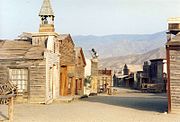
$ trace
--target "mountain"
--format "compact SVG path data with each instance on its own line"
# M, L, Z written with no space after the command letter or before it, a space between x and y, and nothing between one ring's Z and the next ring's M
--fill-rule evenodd
M81 36L73 36L73 39L76 45L82 47L84 51L86 57L89 58L91 57L89 51L93 48L97 51L100 57L98 58L103 58L114 57L130 55L142 54L154 49L156 49L164 46L164 45L166 41L166 34L164 30L163 32L161 32L153 34L123 34L113 35L99 36L95 36L91 35L85 36L79 35Z
M123 67L125 63L126 64L128 65L128 66L131 70L132 71L137 71L142 70L142 66L145 61L148 61L152 59L163 58L163 60L166 56L165 55L165 49L166 48L163 47L155 49L143 54L139 54L124 56L113 57L101 59L100 58L99 67L102 69L106 68L111 69L118 69Z

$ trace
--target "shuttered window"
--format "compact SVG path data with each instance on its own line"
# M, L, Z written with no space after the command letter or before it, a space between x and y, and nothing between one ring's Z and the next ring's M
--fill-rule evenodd
M27 88L28 78L28 70L26 69L9 69L9 80L16 85L17 85L18 91L19 93L26 92L27 92Z

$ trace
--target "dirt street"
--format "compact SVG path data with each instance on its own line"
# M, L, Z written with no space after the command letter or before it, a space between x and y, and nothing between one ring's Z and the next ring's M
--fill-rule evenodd
M164 113L167 109L167 98L165 94L157 94L141 93L134 90L120 89L120 93L116 95L110 96L106 95L102 95L94 96L80 100L74 101L70 103L54 103L49 105L27 104L15 104L15 114L14 116L15 122L180 122L180 116L176 114L168 114ZM7 110L6 106L0 105L0 120L6 120Z

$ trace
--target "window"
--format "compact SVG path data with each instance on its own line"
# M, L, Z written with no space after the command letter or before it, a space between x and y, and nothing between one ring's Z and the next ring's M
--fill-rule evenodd
M19 93L26 92L27 92L27 88L28 76L28 70L26 69L9 69L9 80L16 85L17 85L18 91Z

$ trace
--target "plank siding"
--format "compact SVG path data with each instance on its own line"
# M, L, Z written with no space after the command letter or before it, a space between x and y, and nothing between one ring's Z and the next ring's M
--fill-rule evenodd
M8 69L15 68L27 68L29 72L28 89L28 93L20 94L17 96L16 101L18 102L22 102L37 103L35 102L41 103L41 102L43 103L45 99L45 92L44 94L45 88L45 82L46 78L45 73L46 72L45 65L45 61L43 60L0 60L0 82L7 81L9 80L8 77L9 72ZM42 65L38 65L38 63L40 64ZM33 65L36 64L36 66Z
M30 79L29 84L29 102L32 103L44 103L45 101L45 89L46 73L46 65L45 60L43 60L38 63L42 65L35 64L37 65L35 66L31 65L29 69L30 71L30 75L29 73L30 78L29 81Z
M61 69L61 74L60 72L62 79L61 77L60 82L62 86L60 88L60 94L61 96L74 95L75 93L75 46L71 37L69 34L62 34L61 36L60 34L56 41L55 46L55 52L59 52L60 55L61 53L60 60L60 66L62 70ZM68 88L69 87L71 88Z
M77 46L76 51L76 63L75 72L76 70L75 74L76 78L75 91L77 95L83 95L84 93L84 76L86 75L84 75L86 63L84 55L82 48L78 48Z
M174 113L180 113L180 50L171 50L169 51L170 57L169 56L170 60L170 84L171 96L170 100L171 98L171 112Z

